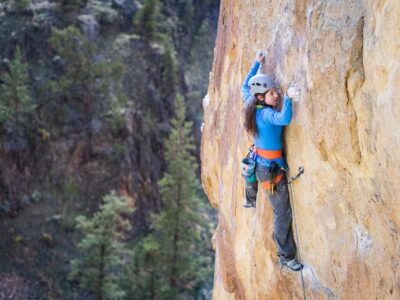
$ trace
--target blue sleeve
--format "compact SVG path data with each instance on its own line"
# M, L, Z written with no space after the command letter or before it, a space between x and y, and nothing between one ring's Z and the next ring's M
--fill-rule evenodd
M292 99L288 97L286 93L285 93L283 106L281 111L279 112L272 109L263 109L261 112L261 116L262 120L270 123L276 125L287 125L291 122L292 116Z
M248 84L249 80L255 75L256 75L260 65L260 62L256 61L251 68L244 81L242 87L241 91L242 95L242 98L245 102L250 98L248 97L252 97Z

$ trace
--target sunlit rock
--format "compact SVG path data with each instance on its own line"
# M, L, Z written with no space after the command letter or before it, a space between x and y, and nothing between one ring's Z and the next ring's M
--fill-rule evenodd
M267 51L267 60L261 71L273 75L284 92L291 81L296 80L302 90L301 101L294 103L294 118L285 133L286 153L292 177L300 166L304 166L305 172L293 185L293 205L298 233L298 244L305 267L303 274L306 299L400 299L400 293L400 132L399 128L400 110L398 95L400 78L400 2L388 0L374 1L222 1L214 62L208 91L209 103L205 107L205 124L202 134L202 182L211 204L219 209L219 224L215 234L216 261L213 299L303 299L301 275L279 267L272 235L273 214L270 205L259 191L256 209L243 209L244 187L240 172L240 162L253 140L244 131L240 87L258 49L262 48Z

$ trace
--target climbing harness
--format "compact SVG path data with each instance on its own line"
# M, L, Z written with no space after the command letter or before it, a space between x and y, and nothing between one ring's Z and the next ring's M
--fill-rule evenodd
M300 251L300 246L299 242L297 225L295 215L293 196L292 183L300 177L304 172L304 167L300 166L296 175L290 178L290 181L287 183L289 187L290 201L291 203L293 219L295 227L296 239L297 246L298 250L298 257L300 261L301 264L302 262ZM304 282L303 271L303 267L300 271L301 273L301 277L303 293L303 299L306 300L305 286Z
M278 163L277 160L282 159L283 155L283 150L269 150L260 148L256 148L255 151L260 159L265 159L267 163L266 162L265 168L266 168L264 173L265 177L261 178L261 184L264 190L268 192L269 195L274 195L276 191L276 186L281 180L286 170L282 167L282 163Z
M276 191L276 186L280 181L284 173L283 171L282 173L283 168L279 166L279 164L275 162L272 162L268 168L268 176L267 180L261 183L264 188L268 191L270 195L274 195Z

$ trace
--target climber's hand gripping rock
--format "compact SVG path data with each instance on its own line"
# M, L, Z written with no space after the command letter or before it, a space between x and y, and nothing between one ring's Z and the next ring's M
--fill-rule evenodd
M265 51L262 49L261 49L257 51L255 59L259 62L262 63L265 61Z
M300 99L300 95L301 91L296 82L294 81L292 81L289 86L288 90L287 91L287 96L295 101L299 101Z

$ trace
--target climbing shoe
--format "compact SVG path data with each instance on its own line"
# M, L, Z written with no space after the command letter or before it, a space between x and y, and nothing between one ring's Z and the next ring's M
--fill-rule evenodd
M289 259L289 260L282 258L281 257L279 261L282 266L287 266L289 268L294 271L301 271L299 270L303 269L303 264L302 264L296 259Z
M254 201L255 202L247 200L247 198L245 198L243 205L245 208L256 207L256 202Z

